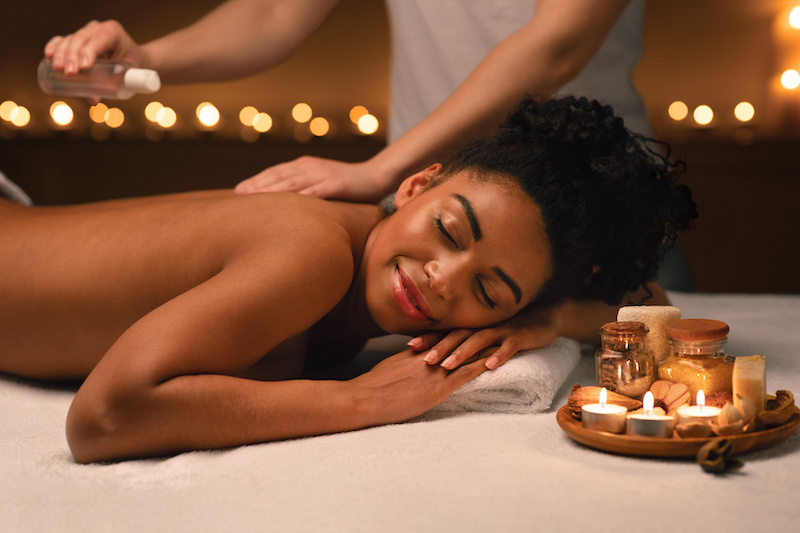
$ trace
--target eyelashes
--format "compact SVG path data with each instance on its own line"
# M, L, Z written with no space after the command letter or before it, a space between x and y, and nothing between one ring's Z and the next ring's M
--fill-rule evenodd
M434 223L439 234L457 250L461 249L458 244L451 234L447 230L442 221L441 217L434 217ZM482 304L493 310L497 304L491 299L486 290L484 285L478 277L476 276L475 281L477 287L477 291L480 295L482 300Z

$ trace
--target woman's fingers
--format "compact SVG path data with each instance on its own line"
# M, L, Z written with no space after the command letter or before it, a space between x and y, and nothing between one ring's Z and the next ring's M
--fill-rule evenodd
M455 352L462 343L474 333L474 330L466 329L457 329L449 332L432 347L425 356L424 359L428 364L433 365L441 363L443 367L450 370L459 365L448 366L442 363L445 357L451 358L453 352Z

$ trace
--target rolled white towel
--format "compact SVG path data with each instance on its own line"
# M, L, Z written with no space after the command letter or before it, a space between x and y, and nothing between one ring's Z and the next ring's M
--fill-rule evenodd
M18 186L10 180L0 171L0 195L4 196L11 200L24 205L32 205L32 202L29 196Z
M550 407L556 394L576 365L580 357L580 347L578 342L564 338L558 338L551 346L518 353L498 369L487 371L458 389L444 402L435 408L432 412L464 412L535 413L542 412Z

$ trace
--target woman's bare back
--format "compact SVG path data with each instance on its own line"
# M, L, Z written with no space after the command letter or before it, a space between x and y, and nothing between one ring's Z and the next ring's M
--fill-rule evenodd
M342 210L335 204L293 195L259 195L235 198L229 191L213 191L76 206L32 209L0 201L0 309L0 371L47 379L80 379L86 376L120 336L139 319L175 297L211 279L233 262L275 261L275 276L282 278L280 261L288 246L337 246L352 255L363 243L375 217L369 210ZM328 234L303 241L303 227L310 225ZM253 269L253 273L269 273L269 268Z

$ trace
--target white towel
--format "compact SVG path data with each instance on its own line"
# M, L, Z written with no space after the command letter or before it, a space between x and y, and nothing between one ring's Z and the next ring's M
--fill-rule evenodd
M24 205L32 205L32 202L30 198L22 189L10 180L0 171L0 196L4 196L11 200Z
M487 371L458 389L450 398L435 408L432 412L461 412L536 413L544 411L551 406L553 399L580 358L580 346L578 342L560 337L551 346L518 353L498 369Z

